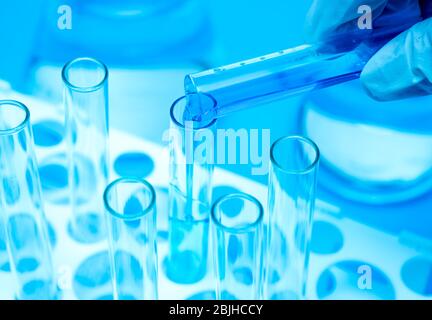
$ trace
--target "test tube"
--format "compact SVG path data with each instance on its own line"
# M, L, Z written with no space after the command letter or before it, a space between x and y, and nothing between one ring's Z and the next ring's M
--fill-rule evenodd
M157 284L158 266L156 238L157 234L156 225L156 194L151 184L144 180L133 178L120 178L107 186L103 198L108 217L108 223L110 250L111 266L115 299L126 300L153 300L158 298L158 288Z
M213 96L217 103L217 107L212 109L196 108L191 108L190 112L194 119L210 119L222 117L228 114L289 97L297 94L301 94L359 78L363 69L371 57L389 41L422 19L419 8L415 9L409 6L407 10L396 10L392 13L388 12L374 20L374 26L373 30L356 28L329 35L325 43L304 44L299 46L282 50L259 57L187 75L184 81L184 88L186 93L206 93Z
M41 189L34 150L32 131L30 124L30 112L24 104L11 100L0 100L0 225L4 234L12 273L17 284L17 298L24 300L54 299L58 296L45 217L41 196Z
M71 235L78 241L86 243L92 243L102 240L106 234L104 222L102 195L108 182L108 83L108 69L103 63L92 58L78 58L67 63L62 70L62 76L65 87L64 99L66 112L66 134L68 146L68 157L70 196L72 212L72 218L70 226Z
M264 294L266 299L282 300L305 299L309 256L309 247L311 227L313 218L316 187L316 180L319 161L319 150L314 142L306 138L298 136L289 136L278 139L271 147L271 159L269 177L268 209L269 213L266 220L267 238L267 249L265 273L265 290Z
M211 210L212 228L213 232L212 237L214 257L214 267L216 271L216 295L217 299L229 300L256 300L261 298L262 289L263 245L263 208L260 202L255 198L249 195L240 193L226 195L215 202Z
M180 98L174 102L170 110L171 120L171 128L169 133L170 159L169 208L169 251L165 266L167 277L176 283L187 284L195 283L204 278L207 273L208 241L208 233L211 204L211 185L214 163L214 143L216 120L201 122L189 121L188 106L191 101L210 107L215 106L215 101L209 95L195 94L190 96Z

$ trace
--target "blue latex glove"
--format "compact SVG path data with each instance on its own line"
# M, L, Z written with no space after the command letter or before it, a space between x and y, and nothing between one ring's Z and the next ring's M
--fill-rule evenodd
M392 100L432 94L432 19L427 17L432 17L432 0L348 0L342 1L314 0L307 17L306 31L310 41L324 41L329 35L357 28L357 22L360 16L357 9L362 5L369 5L373 11L372 16L374 21L380 16L396 12L410 12L419 15L426 19L407 30L385 45L366 65L361 76L362 83L369 94L377 100Z

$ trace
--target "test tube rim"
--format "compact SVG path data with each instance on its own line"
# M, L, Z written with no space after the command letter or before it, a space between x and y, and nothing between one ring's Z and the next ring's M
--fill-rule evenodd
M211 219L216 226L229 233L234 234L240 234L247 233L255 229L263 221L264 213L264 209L260 201L252 195L244 193L232 193L223 196L216 200L213 204L211 210ZM257 206L259 214L255 221L250 223L243 227L239 228L232 227L228 227L220 222L216 215L216 208L225 200L232 198L241 198L249 200Z
M188 95L185 95L175 100L172 104L170 108L170 117L172 122L177 126L184 129L186 126L178 121L174 115L174 109L177 104L184 99L186 99ZM213 118L209 123L202 127L197 128L193 128L191 129L195 131L202 130L212 127L217 121L217 118ZM211 100L213 104L213 108L217 107L217 102L215 98L209 94L198 92L196 93L191 93L194 94L199 94L207 97Z
M89 57L79 57L71 60L67 62L64 66L62 70L62 78L67 87L71 88L73 90L80 92L92 92L96 91L102 87L106 81L108 77L109 72L107 66L101 61L95 58ZM104 76L102 78L100 82L92 86L77 86L71 83L68 79L67 72L71 67L75 63L82 61L89 61L93 62L102 68L104 72Z
M287 174L298 175L303 174L307 174L314 170L319 162L320 158L320 151L318 147L315 142L310 139L309 138L297 135L293 135L289 136L284 136L276 140L272 145L270 151L270 157L272 164L276 166L279 170ZM303 142L311 146L315 153L315 157L311 164L303 169L296 170L284 168L274 157L274 152L275 146L285 140L298 140Z
M103 196L104 205L106 210L113 216L121 220L127 221L141 219L153 210L155 206L156 200L156 193L153 186L149 182L144 179L137 178L133 177L122 177L115 180L108 184L104 191ZM118 184L127 182L139 183L146 186L150 191L151 196L151 200L149 204L145 209L138 213L133 215L125 215L120 213L115 210L109 205L108 196L112 188Z
M0 135L4 136L5 135L9 135L14 134L21 131L22 129L26 127L29 122L30 118L30 112L27 106L20 102L15 100L0 100L0 108L5 105L13 106L17 107L22 110L25 114L24 118L18 125L8 129L0 129Z

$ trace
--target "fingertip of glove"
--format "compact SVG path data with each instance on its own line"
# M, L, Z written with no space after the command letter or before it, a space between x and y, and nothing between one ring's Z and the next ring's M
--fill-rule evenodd
M392 100L392 99L388 97L385 91L380 84L380 82L376 80L377 78L377 70L367 66L364 69L361 75L360 79L363 87L367 94L372 98L377 101L383 101L381 102Z

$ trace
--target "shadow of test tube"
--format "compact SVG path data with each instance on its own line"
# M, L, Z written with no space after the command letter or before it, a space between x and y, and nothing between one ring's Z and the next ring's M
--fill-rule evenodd
M0 100L0 176L1 180L0 187L0 226L3 230L10 263L10 267L17 285L16 298L24 300L57 299L57 289L51 255L51 251L42 201L39 175L34 151L32 131L30 124L30 113L27 107L20 102L9 100Z
M174 282L182 284L190 284L198 282L206 276L208 259L208 238L212 191L211 185L214 163L214 143L216 120L203 122L193 121L188 117L188 107L191 102L200 104L211 109L217 103L211 96L199 94L195 94L180 98L174 102L170 110L171 124L169 135L170 163L169 208L169 252L164 264L165 272L168 278Z
M309 256L309 247L316 192L316 180L319 161L319 150L314 142L306 138L298 136L287 136L279 139L271 146L268 200L269 210L266 223L267 233L267 249L265 275L265 291L263 296L267 299L284 300L301 299L305 298Z
M156 223L156 194L151 184L144 180L133 178L121 178L108 185L104 193L104 202L108 217L108 225L110 245L110 255L114 289L114 298L121 300L152 300L158 298L158 288L157 284L158 270L157 247L156 240L157 236Z
M260 299L262 292L263 242L263 218L264 212L261 203L255 198L246 194L239 193L224 196L215 202L211 210L212 229L213 257L216 276L216 297L220 300L256 300Z
M66 135L68 146L68 152L69 182L72 217L69 231L75 240L85 243L93 243L102 240L106 235L106 230L102 197L105 187L108 183L108 69L103 63L92 58L77 58L67 63L62 70L62 76L64 84L64 99L66 114Z

